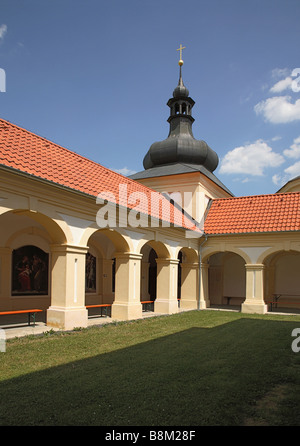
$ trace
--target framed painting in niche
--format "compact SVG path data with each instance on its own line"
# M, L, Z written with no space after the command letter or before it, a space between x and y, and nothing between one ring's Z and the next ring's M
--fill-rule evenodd
M38 247L31 245L27 245L14 250L12 253L12 296L20 295L48 295L48 281L49 259L49 255Z
M91 254L92 253L87 253L86 255L86 259L85 288L85 292L88 293L96 293L96 257Z

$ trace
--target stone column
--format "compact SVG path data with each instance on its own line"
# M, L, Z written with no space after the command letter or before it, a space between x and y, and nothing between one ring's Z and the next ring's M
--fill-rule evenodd
M264 264L246 264L246 298L244 302L241 307L241 311L245 313L256 313L263 314L267 312L267 306L264 301L264 283L263 279L264 275Z
M156 258L157 268L157 294L156 299L154 305L154 311L157 313L161 313L170 314L178 312L178 302L177 298L178 282L178 267L179 259L168 259Z
M210 307L209 293L208 280L208 271L209 265L206 263L201 263L200 266L200 294L199 309L205 309L209 307Z
M86 327L88 316L85 304L85 261L88 248L84 247L68 245L52 245L51 248L51 305L47 311L47 325L63 329L64 330L70 330L76 327Z
M198 293L199 263L180 263L181 271L181 297L180 308L185 309L197 309Z
M125 253L116 253L115 257L116 261L115 297L112 307L112 319L119 320L128 320L142 317L142 306L140 300L140 290L141 264L142 254Z

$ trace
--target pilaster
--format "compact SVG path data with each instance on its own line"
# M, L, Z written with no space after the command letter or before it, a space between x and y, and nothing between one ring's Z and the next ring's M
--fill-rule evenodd
M47 311L47 325L63 329L64 330L73 329L76 327L87 327L87 311L85 305L85 261L88 248L79 246L67 245L51 245L51 254L52 262L51 267L52 271L51 276L51 305Z
M265 265L261 264L245 264L246 272L246 298L244 302L241 307L241 311L245 313L256 313L263 314L267 312L267 306L264 301L264 271Z
M185 309L197 309L198 293L198 285L199 267L199 263L180 263L181 271L181 297L180 308Z
M154 312L159 313L170 314L178 312L178 302L177 298L178 292L178 267L179 259L170 259L156 258L157 268L157 296L154 305Z
M142 306L140 300L140 287L141 265L142 254L126 253L116 253L115 257L116 261L115 297L112 307L112 319L119 320L128 320L142 317Z
M209 307L210 306L208 280L208 273L209 265L206 263L201 263L200 266L200 285L199 283L200 289L199 309L205 309Z

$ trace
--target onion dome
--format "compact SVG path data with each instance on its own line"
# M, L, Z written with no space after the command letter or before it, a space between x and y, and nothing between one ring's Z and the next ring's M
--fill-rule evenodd
M179 82L173 92L173 96L167 103L170 109L170 115L168 119L170 126L168 138L162 141L153 143L147 153L143 161L143 165L146 170L155 167L166 165L181 163L203 166L209 171L212 172L217 168L219 160L217 154L208 145L205 141L195 139L192 130L192 126L194 119L191 112L195 102L189 95L189 91L184 85L182 78L182 66L183 62L181 57L179 63L180 69Z

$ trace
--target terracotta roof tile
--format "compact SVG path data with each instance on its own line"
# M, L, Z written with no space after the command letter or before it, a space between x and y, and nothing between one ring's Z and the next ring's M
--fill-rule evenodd
M300 231L300 192L290 192L292 193L272 194L253 196L218 199L214 200L210 208L205 223L204 228L205 234L223 234L246 233L272 232L287 231Z
M100 193L109 191L114 194L117 204L125 205L129 208L136 209L137 203L128 204L128 197L135 192L143 193L147 198L147 203L139 208L140 211L153 217L158 218L189 230L194 226L182 217L182 212L167 201L162 195L143 185L111 170L95 162L75 153L31 132L0 118L0 165L6 166L71 189L82 192L95 197ZM170 218L166 217L162 213L161 205L151 206L151 197L153 193L161 202L170 207ZM119 184L127 186L127 195L122 202L119 198Z

